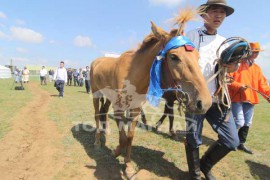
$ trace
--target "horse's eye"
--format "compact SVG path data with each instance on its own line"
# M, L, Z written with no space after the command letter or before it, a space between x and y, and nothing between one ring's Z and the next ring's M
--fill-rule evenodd
M175 55L175 54L171 54L169 55L171 60L176 61L180 60L179 59L178 56Z

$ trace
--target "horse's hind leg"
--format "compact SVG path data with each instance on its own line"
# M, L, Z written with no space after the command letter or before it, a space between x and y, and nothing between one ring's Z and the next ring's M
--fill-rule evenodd
M158 131L159 126L160 127L164 120L166 118L168 113L168 109L167 104L165 104L164 111L163 115L162 116L158 122L156 124L156 128Z
M146 125L147 123L146 117L144 112L142 108L141 110L141 118L142 122Z
M166 107L169 109L167 109L169 120L169 131L171 136L175 136L175 132L173 127L174 117L174 113L173 104L174 106L173 102L168 102L168 106Z
M106 101L102 108L103 108L103 113L101 123L102 123L102 127L106 134L110 133L109 132L108 125L108 114L109 108L111 104L111 103L107 98Z
M96 146L100 146L100 130L99 126L100 124L100 119L99 104L99 100L101 99L97 98L93 98L93 102L95 113L96 129L95 141L94 145Z

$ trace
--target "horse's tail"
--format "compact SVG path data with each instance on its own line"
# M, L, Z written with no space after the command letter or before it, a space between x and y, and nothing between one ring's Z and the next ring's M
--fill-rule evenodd
M196 20L197 18L197 10L195 8L191 7L187 7L184 9L180 9L178 13L178 16L173 19L175 21L175 25L179 25L178 31L177 34L180 35L184 35L184 29L186 25L187 22L192 20Z

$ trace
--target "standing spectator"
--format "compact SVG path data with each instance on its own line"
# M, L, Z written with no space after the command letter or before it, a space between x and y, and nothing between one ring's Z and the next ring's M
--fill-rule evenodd
M230 109L217 101L214 97L211 108L205 113L200 115L186 112L186 124L187 128L186 139L186 143L185 147L190 179L201 179L200 171L202 171L206 179L209 180L216 179L211 172L211 168L233 150L236 150L239 144L239 140L235 123L233 117L231 116ZM220 45L224 42L225 38L218 34L217 30L221 25L226 17L232 14L234 11L233 7L228 6L225 0L208 0L206 4L201 5L199 8L200 14L204 21L204 26L193 30L187 33L187 37L193 42L200 55L199 62L200 68L206 80L214 75L217 63L216 61L217 57L216 52ZM206 119L213 129L218 135L218 140L211 144L207 151L204 154L200 160L199 157L199 147L202 143L203 120ZM217 90L217 85L215 80L207 84L211 94L214 95Z
M250 58L246 61L241 62L239 69L235 72L230 74L233 80L233 82L228 86L232 103L232 110L236 125L239 130L238 135L240 140L240 144L238 147L238 149L250 154L254 154L252 150L245 146L245 143L248 135L249 129L251 125L254 112L254 105L258 104L259 102L258 94L254 89L259 91L266 95L265 98L270 102L269 95L270 97L270 87L261 69L254 61L258 56L260 51L262 51L258 42L254 43L249 43L252 50L252 54Z
M72 68L68 68L67 74L68 78L67 85L70 86L71 86L72 82L72 77L73 73L71 69Z
M30 72L27 67L24 67L23 72L22 70L23 81L24 83L28 83L29 81L29 76Z
M86 91L89 95L90 91L90 70L89 66L86 66L86 69L84 77L85 75L85 83Z
M79 72L75 69L74 68L73 74L74 86L78 85L79 87L79 82L78 78L79 76Z
M22 72L21 71L17 66L14 72L14 77L15 83L21 82L22 80Z
M49 75L49 82L52 82L53 80L53 70L51 68L48 73Z
M55 84L56 89L59 91L59 97L62 98L63 98L64 88L66 82L67 84L67 72L64 66L64 62L62 60L60 63L60 67L56 69L54 76Z
M54 74L55 72L52 68L51 72L52 76L52 80L53 80Z
M80 68L79 71L79 77L78 75L79 82L79 86L83 86L84 82L84 74L82 68Z
M40 71L40 77L41 85L44 85L42 84L47 85L46 81L47 71L45 68L45 66L42 66L42 69Z

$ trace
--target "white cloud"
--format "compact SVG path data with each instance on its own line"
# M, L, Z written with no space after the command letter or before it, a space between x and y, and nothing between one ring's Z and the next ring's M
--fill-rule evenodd
M260 52L259 56L255 61L261 68L263 72L263 74L267 77L265 78L270 79L270 42L264 45L262 45L262 49L264 49L264 51Z
M40 43L42 42L44 38L43 38L42 34L41 34L30 29L18 27L11 27L10 29L11 33L11 37L14 39L15 39L26 42L33 43Z
M149 0L149 3L152 5L164 5L168 7L172 7L177 6L185 1L186 0Z
M51 44L55 44L57 42L54 40L50 40L49 43Z
M26 24L23 20L17 19L15 21L16 24L22 26L20 25L25 25Z
M0 12L0 18L5 19L8 17L2 12Z
M85 36L83 36L79 35L75 37L73 43L74 41L74 45L80 47L93 47L93 45L90 38Z
M5 26L7 25L5 25L1 23L0 22L0 27L3 28L7 27Z
M0 31L0 39L5 39L9 37L4 33L5 32Z
M26 49L22 48L18 47L17 49L16 47L16 51L20 53L27 53L29 51Z

